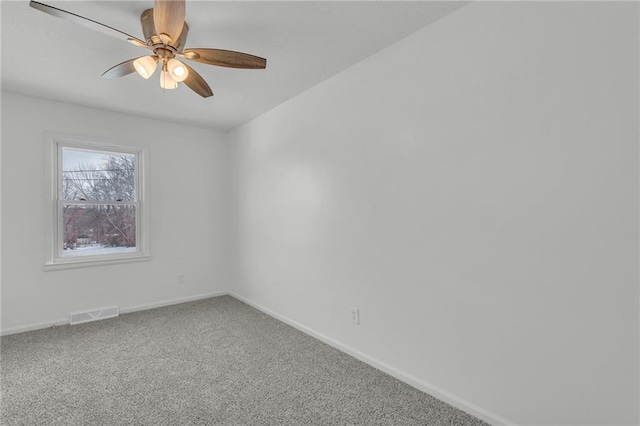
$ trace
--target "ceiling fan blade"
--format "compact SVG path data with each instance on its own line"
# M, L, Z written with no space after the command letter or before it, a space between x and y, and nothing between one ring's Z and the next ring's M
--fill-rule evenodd
M131 73L136 72L134 65L134 61L140 58L135 58L121 63L109 69L102 74L102 77L108 78L110 79L122 77Z
M266 59L249 54L233 51L218 49L200 48L185 49L183 55L186 59L207 64L233 68L250 69L262 69L266 68Z
M185 84L195 92L201 96L206 98L214 95L211 89L204 79L192 68L186 64L182 64L188 69L188 77L182 82Z
M177 42L180 35L183 29L185 17L185 0L155 0L154 3L153 13L154 23L157 35L166 43L172 45ZM171 40L167 40L162 34L167 35Z
M124 40L136 45L150 49L145 42L133 36L111 27L98 22L64 10L32 0L30 4L31 7L56 17L64 19L81 25L92 30L101 32L108 35Z

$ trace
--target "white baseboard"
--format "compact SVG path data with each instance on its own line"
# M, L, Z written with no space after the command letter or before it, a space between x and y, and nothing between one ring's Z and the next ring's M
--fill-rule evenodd
M50 328L56 326L68 325L70 321L68 316L67 318L61 319L53 320L45 322L15 327L7 329L1 329L0 334L2 336L13 334L15 334L42 329Z
M183 303L220 296L229 295L229 292L215 292L167 300L119 308L119 313L122 314L151 309ZM38 323L15 327L1 330L0 333L1 336L20 333L42 329L49 328L56 326L68 325L70 321L68 316L67 318Z
M123 314L139 311L157 308L167 306L183 303L204 299L222 296L231 294L228 292L223 292L216 292L184 297L175 299L160 301L151 303L119 308L120 313Z
M515 426L516 424L501 417L483 408L469 402L437 387L416 378L370 356L337 341L269 309L233 292L228 292L229 295L309 335L341 351L346 353L363 362L392 376L393 377L450 405L474 416L494 426Z

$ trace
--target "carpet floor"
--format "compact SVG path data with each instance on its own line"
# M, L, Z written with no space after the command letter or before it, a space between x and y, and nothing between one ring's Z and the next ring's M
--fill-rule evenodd
M485 423L335 349L231 297L224 296L128 314L112 319L79 325L58 327L2 337L0 349L1 382L0 425L348 425L466 425L479 426Z

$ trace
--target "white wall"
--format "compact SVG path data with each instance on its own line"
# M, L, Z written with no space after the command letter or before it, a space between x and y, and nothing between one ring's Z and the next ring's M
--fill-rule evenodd
M125 310L133 307L227 291L229 284L227 194L228 182L226 134L211 131L2 92L2 332L9 332L68 319L69 312L113 305ZM149 178L150 242L152 261L67 270L43 271L44 258L44 221L43 212L45 195L44 156L44 131L78 135L121 144L140 143L148 145L149 159ZM178 276L184 273L184 284L178 285Z
M485 2L471 4L250 122L231 134L235 161L237 286L233 290L240 296L403 373L426 389L432 388L518 424L638 424L638 7L637 3ZM349 324L350 306L360 307L361 326Z

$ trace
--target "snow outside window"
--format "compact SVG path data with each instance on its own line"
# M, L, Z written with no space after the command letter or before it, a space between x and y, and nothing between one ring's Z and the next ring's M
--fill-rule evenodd
M105 146L58 140L54 142L55 152L53 166L55 190L52 253L48 265L85 265L93 263L113 263L119 261L128 261L148 257L145 248L142 195L142 150Z

